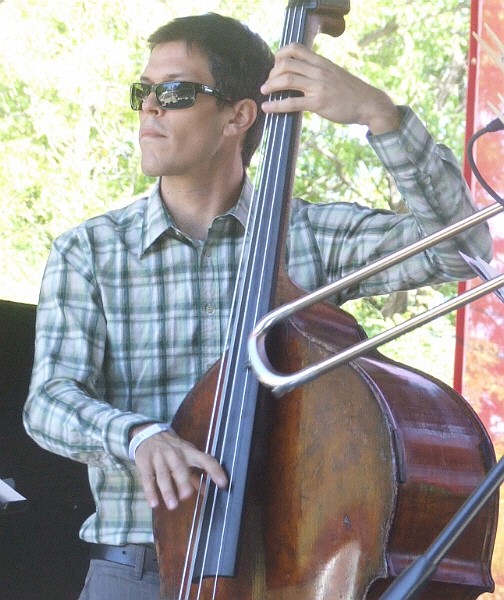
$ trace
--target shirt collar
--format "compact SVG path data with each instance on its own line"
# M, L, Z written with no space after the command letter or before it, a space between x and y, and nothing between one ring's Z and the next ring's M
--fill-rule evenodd
M173 228L174 224L162 201L159 189L160 185L160 179L151 191L147 201L146 207L143 220L142 235L140 242L139 255L143 255L158 238L166 232L169 228Z
M140 242L139 253L141 257L162 235L171 230L174 235L180 235L171 217L162 200L160 192L160 179L149 194L143 220L142 235ZM245 230L253 191L253 187L248 177L245 177L241 193L237 203L228 211L223 215L216 217L216 220L228 217L234 217Z
M240 222L244 229L246 228L253 192L253 186L248 176L246 176L238 202L226 213L233 216Z

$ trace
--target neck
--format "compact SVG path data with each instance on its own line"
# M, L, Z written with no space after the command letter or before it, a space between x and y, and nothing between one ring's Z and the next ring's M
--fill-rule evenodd
M183 177L165 176L161 178L161 197L178 229L193 239L204 240L214 219L234 206L239 199L244 177L243 166L235 170L231 173L223 169L209 177L200 174L196 179L189 180Z

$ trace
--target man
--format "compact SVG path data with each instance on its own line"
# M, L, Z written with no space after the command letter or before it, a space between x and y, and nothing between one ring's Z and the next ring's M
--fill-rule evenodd
M42 447L87 464L97 510L82 526L81 537L92 545L91 567L81 599L158 598L159 578L150 564L153 544L151 509L163 502L172 510L194 492L191 469L203 469L220 488L227 485L226 474L214 458L194 448L160 423L169 423L184 397L221 353L251 193L245 170L259 141L264 113L309 110L337 123L356 123L368 126L370 143L393 175L412 212L405 216L341 203L320 205L292 202L289 273L301 285L311 290L475 211L451 151L435 144L410 109L396 107L387 95L300 45L284 47L273 58L263 41L235 20L213 14L174 20L150 37L151 54L139 82L131 87L131 104L139 113L143 172L160 178L151 195L123 209L87 221L56 240L47 265L39 302L35 367L24 415L26 430ZM451 240L363 283L340 301L359 295L388 292L472 275L457 253L457 243ZM474 254L489 259L492 244L485 225L459 238ZM269 94L287 89L298 90L302 95L282 100L266 100Z

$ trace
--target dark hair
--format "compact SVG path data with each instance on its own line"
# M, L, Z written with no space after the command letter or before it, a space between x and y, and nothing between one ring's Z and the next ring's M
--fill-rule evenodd
M177 18L156 30L148 39L151 50L158 44L175 41L184 41L189 48L196 46L208 59L210 72L214 79L215 85L222 93L233 101L249 98L254 100L258 108L256 120L246 134L242 154L243 163L247 167L260 142L265 116L260 105L266 98L260 91L260 87L267 78L275 60L270 49L263 39L238 20L213 13Z

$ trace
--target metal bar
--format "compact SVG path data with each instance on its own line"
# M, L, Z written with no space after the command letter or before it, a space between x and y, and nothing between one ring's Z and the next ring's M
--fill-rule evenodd
M265 350L265 339L270 329L296 312L326 298L347 286L352 285L404 259L454 235L503 211L504 207L496 203L408 247L377 261L338 281L271 312L258 322L248 341L250 363L262 385L272 388L273 395L280 396L312 380L326 372L410 331L504 286L504 275L495 278L459 296L410 319L389 330L348 348L325 360L292 374L282 374L272 369Z
M482 210L423 239L372 263L345 277L296 300L272 311L257 323L252 335L261 335L266 330L298 311L308 307L331 296L342 289L349 287L375 274L439 243L464 231L472 226L483 222L504 211L504 207L498 203L494 204Z
M380 598L380 600L409 600L417 597L424 585L434 572L437 565L484 505L497 490L504 480L504 456L491 469L483 481L473 492L425 553L419 557L404 571L398 577Z

